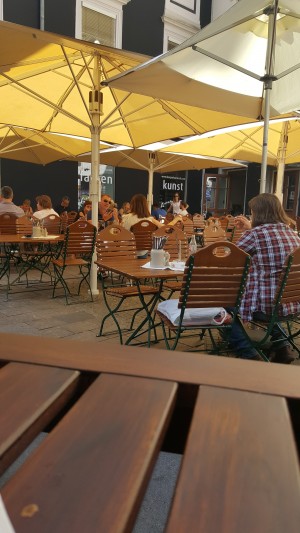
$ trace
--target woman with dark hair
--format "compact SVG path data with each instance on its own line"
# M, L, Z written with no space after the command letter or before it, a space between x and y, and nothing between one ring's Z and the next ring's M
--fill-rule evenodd
M251 255L251 263L246 288L240 310L241 319L246 322L253 320L266 321L271 312L277 284L287 256L296 248L300 247L300 237L289 227L290 221L279 200L275 194L263 193L250 200L249 205L251 212L251 221L241 215L235 218L236 223L239 228L246 230L236 245L247 253ZM252 347L238 323L233 325L230 339L230 343L239 357L250 359L261 360L259 354ZM269 357L273 362L289 364L295 359L288 343L282 336L279 328L275 326L272 333L273 349L273 357ZM300 312L300 302L287 304L282 306L282 315L285 316L291 313Z

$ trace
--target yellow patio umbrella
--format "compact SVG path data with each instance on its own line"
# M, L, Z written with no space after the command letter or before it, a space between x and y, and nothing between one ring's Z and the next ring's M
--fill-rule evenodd
M52 162L67 158L74 158L83 152L91 149L91 140L89 139L71 137L66 135L44 132L12 126L0 125L0 158L12 159L25 162L45 165ZM107 148L107 144L100 144L98 149Z
M150 150L146 148L132 149L124 147L103 148L100 155L102 164L111 165L115 167L121 167L138 169L142 169L148 172L148 205L150 212L153 201L152 193L153 189L153 178L154 172L160 173L163 172L171 172L185 170L199 170L207 168L228 167L241 167L243 165L230 159L212 157L210 158L196 154L190 156L178 154L171 154L158 150ZM78 155L78 160L89 162L91 159L91 153Z
M213 113L182 104L175 104L167 100L136 94L129 91L101 87L100 83L135 66L149 58L138 54L94 44L6 22L0 22L0 123L35 129L40 131L66 134L91 138L92 146L92 162L90 192L93 207L92 212L93 223L97 224L97 207L99 192L98 170L99 166L99 137L103 141L136 147L166 139L191 135L230 124L236 124L236 116L225 113ZM96 269L93 269L92 290L96 292ZM240 122L248 122L247 118L241 118Z
M180 153L190 156L199 153L207 157L213 156L218 157L225 157L244 161L261 163L262 157L262 148L264 137L264 126L262 121L261 123L230 127L191 138L187 140L174 143L163 149L163 151ZM269 127L269 137L267 155L267 160L268 164L278 168L276 194L282 198L282 185L284 168L285 164L300 163L300 116L283 119L270 120Z

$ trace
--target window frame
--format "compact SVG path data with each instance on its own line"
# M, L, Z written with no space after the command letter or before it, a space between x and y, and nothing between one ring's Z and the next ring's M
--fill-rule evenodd
M113 46L116 48L122 48L122 37L123 15L123 5L129 3L127 2L131 0L76 0L76 14L75 33L75 37L82 40L82 8L83 6L90 9L114 19L115 23L115 42Z

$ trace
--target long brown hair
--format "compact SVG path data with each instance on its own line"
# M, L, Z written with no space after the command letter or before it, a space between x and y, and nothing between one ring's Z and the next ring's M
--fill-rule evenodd
M258 195L250 200L248 205L252 212L252 227L256 227L265 224L274 224L283 223L289 226L290 219L285 212L283 208L281 203L276 195L268 193L263 193Z
M132 197L132 198L130 202L131 213L135 214L139 218L146 218L150 216L150 213L148 208L147 201L145 196L141 194L137 194Z

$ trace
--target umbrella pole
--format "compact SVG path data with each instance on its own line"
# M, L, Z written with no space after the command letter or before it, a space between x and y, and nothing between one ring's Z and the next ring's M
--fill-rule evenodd
M263 138L262 157L261 171L260 188L260 193L266 192L266 179L267 169L268 147L268 134L270 115L270 99L273 81L277 79L276 78L273 73L275 35L276 31L276 21L278 9L278 0L275 0L274 5L267 7L263 14L269 15L268 34L268 41L266 55L266 65L265 76L260 80L264 82L265 104L264 109L265 113L264 120Z
M99 169L100 159L99 155L100 133L100 116L102 113L102 94L100 90L100 70L98 62L99 58L95 55L94 62L94 90L89 93L89 107L91 115L92 124L91 129L91 169L90 196L92 203L92 224L98 229L98 204L101 193L101 184L99 180ZM94 295L100 294L97 286L97 266L95 262L97 259L97 254L95 249L92 262L90 274L90 280L91 294Z
M148 185L148 193L147 198L148 208L151 214L151 210L153 201L153 181L154 167L156 156L154 152L149 152L149 164Z
M289 121L283 123L282 128L280 139L280 145L278 151L277 177L275 194L279 199L282 203L283 197L283 184L284 178L285 162L287 146L288 139L288 135Z

